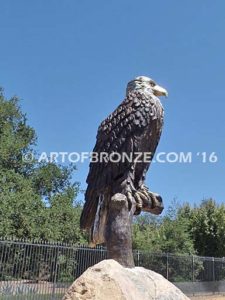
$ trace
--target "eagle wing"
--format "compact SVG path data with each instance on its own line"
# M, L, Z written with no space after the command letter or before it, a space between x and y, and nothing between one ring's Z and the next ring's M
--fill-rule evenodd
M99 195L104 194L108 190L120 192L119 187L122 182L129 174L133 184L137 189L139 183L144 180L145 174L149 167L150 163L146 162L136 164L133 160L128 160L113 162L112 159L108 160L106 156L115 153L121 154L125 153L129 156L137 152L151 152L153 158L153 156L158 144L160 138L163 121L163 109L158 98L147 96L143 93L137 91L129 93L122 103L118 106L116 110L105 119L100 125L98 129L96 144L93 150L95 157L102 160L90 163L89 172L87 179L88 186L85 195L85 202L81 217L81 228L88 229L93 225L98 204Z

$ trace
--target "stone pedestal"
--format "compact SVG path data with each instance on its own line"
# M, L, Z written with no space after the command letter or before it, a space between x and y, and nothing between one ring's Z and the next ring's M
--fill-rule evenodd
M111 260L105 260L95 265L87 270L71 285L63 299L64 300L85 300L89 299L92 300L186 300L190 299L186 296L175 286L159 274L141 267L129 268L125 268L114 260L110 259Z

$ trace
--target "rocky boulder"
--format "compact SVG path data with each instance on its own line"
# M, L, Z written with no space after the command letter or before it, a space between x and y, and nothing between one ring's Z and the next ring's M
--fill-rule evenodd
M129 268L125 268L115 261L116 260L104 260L88 269L71 285L63 299L64 300L139 300L188 300L189 298L182 293L179 289L159 274L141 267Z

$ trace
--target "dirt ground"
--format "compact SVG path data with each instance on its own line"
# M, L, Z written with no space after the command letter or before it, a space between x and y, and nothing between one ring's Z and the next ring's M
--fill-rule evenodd
M218 295L212 295L210 296L194 296L188 297L192 300L225 300L225 295L220 295L222 296Z

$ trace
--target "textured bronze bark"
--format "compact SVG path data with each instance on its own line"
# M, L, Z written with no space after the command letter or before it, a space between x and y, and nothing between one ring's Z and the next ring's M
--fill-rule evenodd
M128 208L128 203L125 195L117 193L112 198L109 207L109 209L106 233L106 242L108 258L113 259L117 261L122 265L126 267L134 267L134 261L132 251L132 232L131 227L132 223L132 219L133 215L131 210L130 212Z

